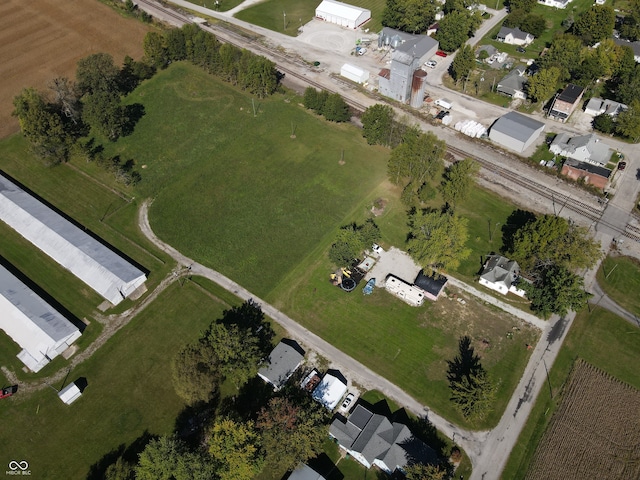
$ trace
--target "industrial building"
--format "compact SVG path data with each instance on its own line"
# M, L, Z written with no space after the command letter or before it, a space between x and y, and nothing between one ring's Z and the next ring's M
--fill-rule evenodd
M423 104L427 73L419 68L425 61L434 56L438 49L438 42L429 36L423 35L414 35L385 27L380 34L378 40L379 48L388 48L392 50L390 68L383 68L378 74L379 92L383 95L403 103L410 103L415 109Z
M520 153L524 152L538 137L545 127L544 123L534 120L526 116L516 112L510 112L496 120L490 129L489 134L489 138L496 143L502 146Z
M145 273L64 217L6 178L0 175L0 219L31 243L73 274L115 306L144 284L146 277Z
M0 265L0 321L0 328L23 349L17 356L31 371L36 372L40 370L54 358L63 352L76 340L81 336L80 330L19 279L3 266Z
M370 10L354 6L344 3L332 0L323 0L316 9L315 14L316 18L344 27L355 29L367 22L371 17L371 12Z
M369 77L369 72L359 67L355 66L351 64L345 63L341 68L340 75L356 83L362 84L368 81Z

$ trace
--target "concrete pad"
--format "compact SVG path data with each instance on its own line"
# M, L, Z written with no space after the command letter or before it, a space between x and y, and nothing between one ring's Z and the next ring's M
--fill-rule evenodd
M380 257L374 266L366 275L364 279L376 278L376 287L384 288L384 281L387 276L391 274L401 279L410 284L413 284L414 280L421 269L407 253L392 246L390 249L381 253Z

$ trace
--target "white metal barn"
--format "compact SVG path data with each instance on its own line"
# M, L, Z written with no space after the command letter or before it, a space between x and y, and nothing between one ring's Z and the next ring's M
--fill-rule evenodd
M5 268L0 265L0 328L9 336L23 349L17 356L31 371L37 372L45 366L51 360L66 350L75 340L81 336L79 329Z
M340 75L354 82L359 83L364 83L368 80L370 75L368 71L358 67L351 64L345 63L341 68Z
M22 236L84 282L90 287L115 306L131 294L146 281L146 274L81 229L4 177L0 176L0 219L14 229Z
M371 11L369 10L332 0L323 0L316 9L315 16L327 22L336 24L340 26L354 29L360 26L366 22L371 18Z
M59 398L66 404L69 405L79 398L82 393L79 387L73 382L72 382L61 390L58 394Z

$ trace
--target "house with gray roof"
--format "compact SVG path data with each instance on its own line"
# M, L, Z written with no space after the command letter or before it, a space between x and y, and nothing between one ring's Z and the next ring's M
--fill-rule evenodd
M613 151L610 146L603 142L594 134L581 135L572 137L566 133L559 133L554 139L550 145L549 149L554 154L603 167L608 163L611 158Z
M497 85L496 90L515 99L526 99L525 87L528 81L526 76L524 74L524 69L516 68L507 74Z
M491 127L489 133L489 138L496 143L519 153L523 152L537 139L544 129L545 124L519 113L512 111L499 118Z
M258 372L258 376L268 383L272 385L275 391L280 390L301 364L304 359L305 352L299 344L294 340L286 339L282 339L271 352L265 364Z
M497 35L496 40L507 44L514 45L526 46L533 42L535 38L532 34L523 31L518 28L512 28L503 26L500 30Z
M492 290L497 291L505 295L511 292L522 297L526 296L524 290L517 287L518 282L520 279L520 268L517 262L500 255L488 255L479 280L480 284Z
M614 41L617 45L627 47L632 49L634 56L635 62L640 63L640 41L636 41L632 42L622 39L615 39L614 37Z
M24 238L78 278L112 304L116 305L142 288L146 280L146 274L126 259L88 233L86 228L81 228L35 197L0 174L0 219Z
M375 466L390 474L398 469L402 470L408 465L419 463L427 464L437 462L437 455L435 451L419 439L415 437L406 425L396 422L392 422L382 415L373 413L362 405L358 404L351 415L346 419L338 417L333 421L330 427L330 436L334 438L342 449L367 468Z
M53 359L69 348L71 344L81 336L80 330L59 312L6 268L0 264L0 304L2 313L0 315L0 328L22 348L17 357L33 372L38 372Z
M385 26L379 36L378 43L379 48L388 48L392 49L390 67L381 70L378 79L378 88L380 93L395 100L405 103L411 99L412 87L414 72L427 60L436 54L439 43L434 39L426 35L414 35L399 31Z
M586 114L594 117L603 114L615 117L622 111L628 109L627 105L608 99L603 99L596 97L592 97L586 104L584 110Z
M288 480L325 480L325 477L318 473L306 464L300 463L294 471L291 474L288 478Z

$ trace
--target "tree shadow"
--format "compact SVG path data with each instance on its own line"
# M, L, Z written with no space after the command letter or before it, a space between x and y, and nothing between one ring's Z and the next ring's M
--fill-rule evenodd
M535 213L526 210L516 209L509 216L501 229L502 233L502 241L503 245L502 252L505 253L513 251L514 243L514 238L517 231L522 227L536 219Z
M475 354L473 346L471 346L471 339L467 336L462 336L459 341L459 354L451 361L447 361L448 365L447 378L449 382L458 382L464 377L468 377L481 371L482 367L480 363L480 357L476 354Z
M307 461L307 465L322 476L327 480L344 480L344 475L328 456L326 453L321 453L320 455Z
M272 387L257 376L252 378L243 385L236 395L226 397L220 402L219 412L220 416L225 416L233 418L240 421L254 420L261 409L267 406L268 402L274 395Z
M85 480L103 480L105 477L106 470L120 458L133 465L137 464L138 460L138 456L152 439L158 438L157 435L152 435L146 430L128 446L122 444L105 455L97 462L91 466Z
M208 425L210 425L212 420L216 415L216 409L220 399L217 397L209 402L199 402L193 405L186 406L177 416L174 423L174 430L177 436L190 446L195 447L199 444Z
M264 313L259 304L250 299L240 305L224 311L222 317L219 321L224 325L237 325L241 330L250 331L258 337L260 350L265 357L270 353L273 348L272 341L275 335L270 323L266 322Z
M127 136L133 133L135 126L138 122L145 114L145 106L139 103L135 103L133 104L125 106L125 111L127 119L126 123L123 127L123 131L122 136Z

